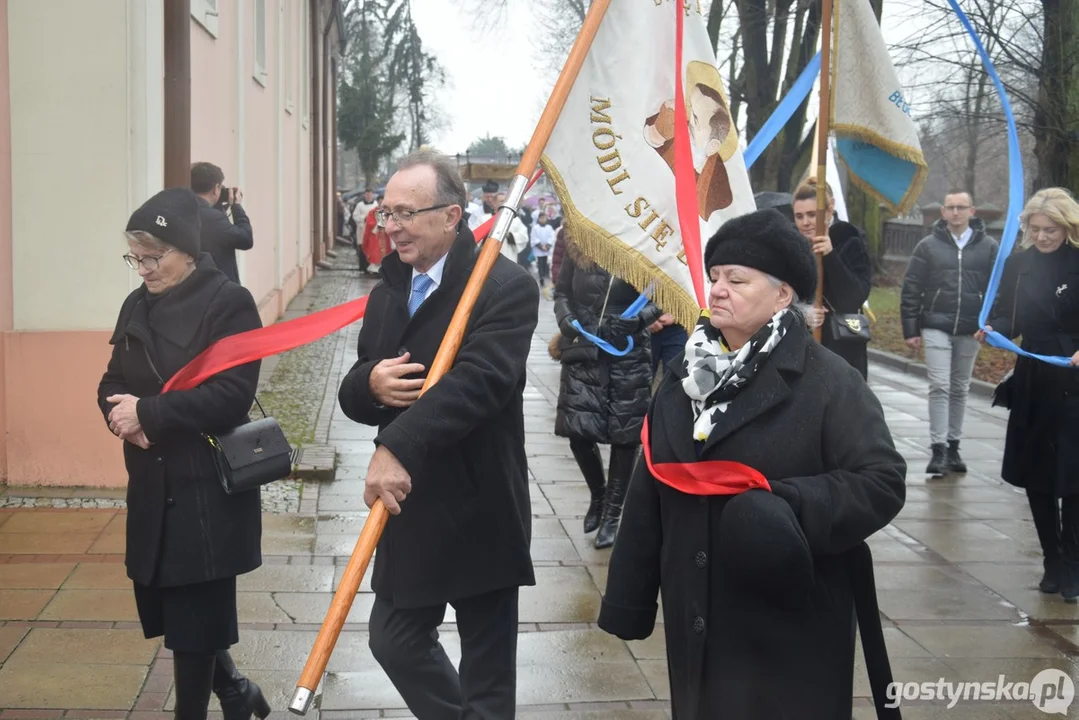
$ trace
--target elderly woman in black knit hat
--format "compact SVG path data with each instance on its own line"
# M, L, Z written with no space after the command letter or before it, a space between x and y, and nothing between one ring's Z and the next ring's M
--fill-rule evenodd
M160 394L165 382L199 353L221 338L262 326L252 295L218 270L209 255L201 252L198 202L190 189L172 188L155 195L132 215L125 232L129 250L123 260L144 282L124 300L112 339L112 356L98 389L98 403L111 431L122 440L128 477L125 568L133 584L138 613L146 638L164 636L164 645L173 651L176 719L206 718L211 690L217 694L226 720L248 720L253 713L262 718L271 712L259 688L238 672L227 650L238 641L236 577L260 566L261 507L258 489L229 495L220 484L205 433L220 433L246 422L255 394L260 367L258 361L217 374L194 389Z
M856 609L879 713L886 714L884 688L890 676L873 590L871 560L864 540L894 519L905 501L905 462L896 451L880 405L857 371L812 340L799 309L800 299L812 297L816 283L815 263L809 245L780 213L769 209L728 221L707 244L705 258L710 281L709 312L689 337L683 359L674 361L645 418L644 459L633 476L612 557L599 626L624 640L648 638L655 625L658 593L662 592L673 716L679 720L809 718L816 720L847 720L851 717Z

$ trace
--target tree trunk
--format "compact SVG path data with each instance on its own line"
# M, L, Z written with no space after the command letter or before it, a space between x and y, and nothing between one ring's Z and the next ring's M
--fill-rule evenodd
M1035 151L1039 161L1039 171L1034 184L1035 189L1056 186L1074 190L1079 187L1079 0L1043 0L1044 16L1044 40L1039 88L1038 105L1035 111Z

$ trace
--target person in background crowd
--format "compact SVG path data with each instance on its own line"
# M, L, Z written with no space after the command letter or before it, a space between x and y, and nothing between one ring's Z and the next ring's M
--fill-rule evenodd
M668 364L681 355L688 339L688 334L684 327L676 323L674 317L668 313L664 313L648 328L651 335L651 353L652 375L654 380L661 367L667 368Z
M347 418L379 429L366 479L365 503L381 499L391 514L375 554L372 582L375 598L370 617L370 650L415 716L422 718L514 718L515 714L519 586L536 584L530 554L531 522L523 411L527 358L538 319L539 294L534 281L516 265L498 256L482 289L453 366L421 396L420 391L474 267L477 254L474 236L461 221L466 192L454 161L427 149L407 155L387 185L379 221L398 248L383 261L381 280L370 293L367 313L359 333L357 360L342 382L338 401ZM449 603L454 607L462 657L458 672L437 638Z
M649 302L637 317L626 319L619 317L640 295L632 286L613 276L584 256L565 229L562 237L565 249L554 294L554 310L560 333L548 349L562 364L554 434L569 439L572 452L592 495L584 520L584 533L598 530L595 540L597 550L612 546L618 531L625 493L639 446L641 426L650 398L649 336L647 329L660 315L659 309ZM633 337L634 349L621 358L607 353L583 338L573 324L574 319L588 332L607 340L616 347L625 348L628 335ZM605 479L598 444L610 444L610 465Z
M835 200L831 186L826 185L827 203L824 225L828 228L826 236L816 236L817 207L816 202L817 182L812 178L795 191L793 205L795 222L802 235L812 243L813 252L821 256L823 265L823 314L857 314L868 299L872 280L872 269L864 233L852 224L834 218ZM858 340L837 338L830 323L814 309L807 315L811 327L821 327L821 344L844 359L866 379L868 370L867 343Z
M235 187L224 189L224 174L220 167L207 162L196 162L191 167L191 188L198 198L202 249L210 255L216 267L230 280L236 283L240 283L236 255L237 250L250 250L253 246L253 230L249 219L242 205L243 193ZM223 198L231 217L224 211L215 207Z
M1005 440L1002 478L1014 486L1025 488L1044 560L1044 573L1038 587L1044 594L1060 593L1067 603L1079 601L1079 401L1079 244L1079 205L1067 189L1047 188L1033 195L1022 213L1023 251L1010 255L1005 264L1000 287L986 330L994 330L1010 338L1022 336L1022 348L1030 353L1070 357L1072 367L1059 367L1024 356L1017 357L1013 375L1004 384L1010 410Z
M492 180L488 180L482 187L482 205L478 211L474 212L470 212L468 219L468 229L474 231L488 218L494 213L497 208L497 196L499 188L498 183Z
M930 234L918 243L909 262L902 287L900 307L904 339L913 350L923 346L928 371L931 457L925 472L934 477L950 472L965 473L967 468L959 453L967 396L979 345L974 335L978 329L978 318L998 250L998 243L986 234L983 222L974 216L975 209L970 192L957 190L947 194L941 211L943 217L935 223Z
M176 720L205 720L211 691L218 696L225 720L248 720L253 713L264 719L271 710L258 686L240 674L227 650L238 641L236 578L261 566L261 505L259 489L229 495L222 487L211 448L203 434L219 434L246 423L258 382L260 362L256 361L217 374L193 389L161 393L164 381L221 338L262 327L253 296L217 269L210 255L200 252L199 217L208 209L186 188L171 188L156 194L132 214L125 231L129 252L123 259L144 281L124 301L111 339L112 355L98 388L98 404L110 430L122 441L128 480L125 564L145 638L162 637L172 656Z
M552 285L556 285L559 272L564 255L565 249L564 237L567 229L563 226L556 231L556 238L554 246L551 253L550 264Z
M380 227L377 222L377 207L382 201L384 196L380 195L371 210L367 212L364 221L364 227L360 249L362 256L368 263L365 269L361 270L363 275L372 276L378 276L382 259L392 251L389 240L384 228Z
M530 233L515 213L511 220L509 232L502 245L500 253L515 263L521 250L530 248ZM508 195L504 192L499 192L495 198L494 211L496 212L505 202ZM487 221L494 213L483 218L483 222Z
M555 231L547 222L546 213L540 213L537 220L531 231L531 247L537 263L538 277L541 289L545 287L550 274L548 259L555 242Z
M653 632L661 592L672 714L678 720L810 718L814 720L851 720L856 616L863 638L874 637L867 666L879 668L888 662L873 589L872 562L865 540L893 520L904 505L906 465L895 448L879 401L854 369L812 340L801 312L801 298L813 298L818 275L811 247L781 213L765 209L727 221L705 246L710 316L702 318L687 342L683 359L671 365L648 410L644 459L633 474L622 527L613 549L598 627L625 640L645 639Z
M367 241L368 237L367 230L371 214L377 206L373 191L370 187L366 187L361 198L355 200L349 215L351 232L348 234L357 253L358 265L361 274L377 274L377 268L381 255L377 250L377 245L369 245Z

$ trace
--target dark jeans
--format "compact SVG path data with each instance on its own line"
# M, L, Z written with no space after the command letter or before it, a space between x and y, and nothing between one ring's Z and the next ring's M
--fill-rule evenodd
M446 605L412 609L396 609L390 601L376 596L369 624L371 651L413 713L424 720L491 720L515 717L516 659L518 620L518 588L513 587L453 602L461 645L460 671L454 668L439 641L438 627L444 620Z
M540 286L543 287L545 283L550 277L549 260L547 256L538 256L537 254L536 260Z
M651 336L651 344L652 374L655 376L661 364L665 366L684 351L688 338L686 330L679 325L669 325Z
M1048 559L1055 559L1063 554L1064 559L1074 562L1079 561L1079 496L1071 495L1059 500L1052 494L1035 492L1028 489L1027 494L1036 530L1044 556Z

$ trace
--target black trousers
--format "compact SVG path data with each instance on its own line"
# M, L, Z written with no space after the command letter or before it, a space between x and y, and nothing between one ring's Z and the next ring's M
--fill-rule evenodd
M412 712L421 720L501 720L515 717L517 631L518 627L518 588L513 587L453 602L461 644L460 672L454 668L439 641L438 627L444 620L446 605L414 609L396 609L389 600L376 597L370 619L370 649Z
M547 256L537 256L536 259L540 286L543 287L548 279L550 278L550 271Z
M1046 559L1055 559L1063 555L1065 560L1074 562L1079 561L1079 496L1071 495L1059 500L1052 494L1028 490L1027 495L1039 541Z

